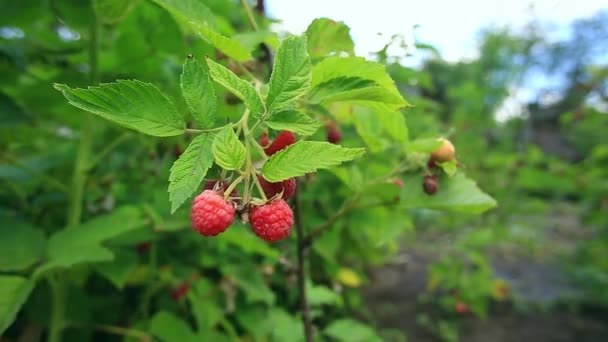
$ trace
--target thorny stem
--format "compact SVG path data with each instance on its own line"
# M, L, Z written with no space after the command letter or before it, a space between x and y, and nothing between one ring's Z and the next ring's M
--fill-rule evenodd
M305 250L305 241L303 229L302 215L300 201L299 190L300 186L297 186L294 196L294 210L295 222L297 237L297 257L298 269L297 278L300 296L300 302L306 342L313 342L313 330L306 290Z

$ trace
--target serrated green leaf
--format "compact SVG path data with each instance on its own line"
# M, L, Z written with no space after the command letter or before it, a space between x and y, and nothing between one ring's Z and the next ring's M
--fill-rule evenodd
M103 242L127 232L144 226L146 223L141 211L135 207L122 207L109 214L97 217L79 226L61 230L50 237L48 241L48 261L37 269L35 273L35 278L49 271L59 268L67 268L78 264L108 261L113 259L114 255L109 249L103 246Z
M184 64L182 74L180 80L181 91L186 103L191 111L194 119L201 128L208 128L213 127L215 120L215 115L217 104L217 99L213 85L205 64L198 61L193 58L187 58Z
M222 241L235 247L239 248L248 254L260 254L268 259L278 261L280 257L280 253L274 248L263 240L262 240L252 233L250 229L239 223L235 223L232 228L222 234Z
M210 59L207 59L207 66L208 64L210 74L213 80L227 89L243 101L253 116L257 118L263 114L265 110L261 99L258 93L252 84L240 78L228 69L220 64L215 62Z
M327 96L323 99L323 103L346 102L363 106L376 110L379 112L386 111L394 111L406 105L406 103L400 95L396 95L390 92L385 88L377 86L349 90L332 94Z
M150 320L149 329L150 333L162 341L169 342L173 342L177 341L184 342L194 342L199 340L196 336L187 322L176 316L172 313L165 311L160 311Z
M326 58L314 66L312 72L312 81L311 86L314 88L330 80L338 78L359 78L374 81L378 87L383 88L384 92L373 90L374 95L366 95L365 91L357 90L352 90L356 93L348 95L349 100L355 100L355 95L372 97L372 99L376 99L380 98L379 93L391 98L391 105L387 107L391 110L395 110L408 105L408 104L402 97L391 78L382 64L366 60L360 57L339 57L335 56ZM377 100L364 99L361 100L363 104L372 105L366 102L371 102L378 106Z
M262 169L262 173L265 179L271 182L278 182L290 178L305 175L306 173L313 172L319 169L341 164L343 162L352 160L364 154L366 149L358 148L346 148L325 142L300 141L273 155L264 165Z
M193 22L201 24L209 24L214 30L216 27L218 18L201 0L152 0L170 13L181 23L186 26L190 26L190 22Z
M354 55L354 44L350 35L350 28L342 22L337 22L327 18L317 18L311 22L307 29L306 34L308 38L308 50L312 58L323 57L332 54L346 53L350 55Z
M390 146L390 142L385 137L384 128L377 116L375 112L366 108L355 107L353 111L354 122L357 133L363 140L369 149L371 153L378 153L383 151Z
M274 114L264 123L269 127L275 130L286 130L306 136L312 135L321 125L321 123L311 118L307 115L298 111L292 110L283 111Z
M423 179L419 174L411 175L402 180L405 182L400 195L400 203L407 207L427 208L475 214L479 214L492 208L497 205L496 201L490 196L481 191L475 182L471 180L461 173L458 173L452 178L441 176L439 180L439 190L433 195L427 195L423 190L422 183Z
M419 152L422 153L430 153L436 149L441 146L442 142L436 138L421 138L408 142L406 146L406 151L413 153Z
M384 127L385 131L395 140L400 142L405 143L409 140L409 134L404 115L400 112L377 111L377 116L381 123Z
M310 57L307 51L307 43L306 36L290 36L282 41L275 55L273 71L270 78L266 106L271 112L283 109L296 99L301 96L309 89L311 81L311 66Z
M211 29L208 25L191 22L192 26L199 35L208 42L233 60L240 62L251 60L253 57L250 51L246 48L238 41L225 36Z
M90 112L121 125L152 136L173 136L183 134L185 129L185 122L172 102L158 89L154 85L135 80L119 80L115 83L107 83L85 89L71 88L61 84L55 84L55 89L61 91L71 105Z
M93 0L93 7L98 16L102 22L110 24L116 23L122 19L132 7L136 2L132 0Z
M341 299L340 295L329 288L325 286L319 285L313 286L310 282L307 286L307 292L310 306L313 307L324 305L337 305L341 304Z
M30 267L43 258L45 250L45 239L43 231L24 222L4 216L0 216L0 251L2 251L2 256L0 259L0 271L20 271Z
M170 171L169 182L170 182L168 190L170 195L171 207L171 213L173 213L196 191L203 180L207 172L213 163L213 158L212 147L215 135L208 133L204 133L195 137L177 161L175 161Z
M248 302L251 303L260 302L265 303L272 307L275 301L275 296L274 294L265 282L261 272L252 270L252 266L245 263L240 263L238 264L227 264L221 267L221 272L225 275L229 275L240 289L244 292Z
M22 306L25 303L35 284L32 280L17 276L0 276L0 337L4 333L7 328L11 325Z
M259 45L263 43L267 44L270 47L276 49L280 44L278 36L275 32L269 31L260 30L260 31L249 32L236 34L231 38L237 41L243 46L249 50L249 51L253 51L258 48Z
M338 341L351 342L380 342L382 340L371 327L360 322L350 319L342 319L333 322L324 329L324 334Z
M377 85L374 81L365 79L358 77L338 77L329 80L316 86L309 92L308 101L313 104L320 103L326 100L329 102L334 102L332 97L337 96L343 93L359 89L363 89Z
M458 163L456 159L452 159L452 160L440 163L438 162L434 163L438 166L450 177L452 177L457 173L458 169Z
M106 262L96 265L96 271L109 280L115 285L117 289L122 289L129 279L130 276L137 267L138 263L138 257L134 250L129 250L124 249L116 251L114 260L110 262Z
M212 147L213 155L217 164L223 168L229 170L237 170L241 168L245 161L246 148L240 141L231 126L229 124L215 136Z

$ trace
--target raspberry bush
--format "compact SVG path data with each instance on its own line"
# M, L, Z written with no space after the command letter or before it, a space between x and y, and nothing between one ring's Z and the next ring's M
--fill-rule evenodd
M280 36L268 28L269 21L246 2L181 0L117 1L94 0L89 4L64 3L39 14L72 35L56 36L60 57L49 58L46 72L34 68L23 75L21 87L49 90L47 99L30 101L28 109L45 114L43 121L55 130L39 133L34 125L21 127L28 135L6 131L19 142L10 144L12 152L47 148L55 159L48 164L53 173L14 189L18 197L2 219L22 229L12 238L23 252L3 255L0 284L0 332L15 336L34 324L50 342L90 339L113 334L141 340L282 340L347 339L352 328L361 332L365 341L380 340L378 332L351 317L349 301L357 302L357 289L365 279L364 266L370 261L382 263L398 237L409 229L408 209L423 208L478 214L497 205L468 178L454 157L454 146L434 135L412 140L405 120L411 108L382 63L355 56L348 26L326 18L314 20L304 34ZM41 43L46 39L33 25L27 35ZM87 306L71 305L85 298L96 298ZM42 307L49 308L42 319L35 311ZM66 64L65 73L55 67Z

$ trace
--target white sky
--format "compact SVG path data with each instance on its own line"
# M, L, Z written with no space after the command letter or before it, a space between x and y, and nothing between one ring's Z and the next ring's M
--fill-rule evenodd
M295 34L303 32L314 18L327 17L338 21L342 21L350 27L357 55L369 57L370 52L378 51L389 42L392 35L401 33L409 43L413 40L413 26L419 25L415 32L419 42L431 44L437 48L445 60L453 61L476 56L477 34L480 29L492 25L508 25L515 28L521 28L533 18L551 26L553 36L563 35L564 29L574 19L590 16L602 9L608 8L608 0L461 0L457 1L421 0L414 1L402 0L375 0L371 1L359 0L265 0L269 17L282 20L278 28ZM522 113L523 103L535 92L531 89L511 88L510 94L496 114L497 119L502 120ZM416 65L420 60L419 56L414 58L406 65Z
M420 26L416 31L419 40L433 45L438 48L445 59L452 60L475 56L476 34L480 28L493 24L511 24L520 27L534 17L538 17L543 20L565 25L574 19L590 15L603 8L608 8L608 1L604 0L485 0L461 0L457 1L421 0L414 1L402 0L307 0L303 1L291 0L266 0L267 9L269 16L284 21L279 27L292 33L302 33L314 18L325 17L344 22L351 28L351 34L355 42L356 51L358 55L367 57L369 52L381 49L389 40L393 34L402 34L408 39L412 39L412 27L416 24ZM382 33L385 37L379 37L377 33Z

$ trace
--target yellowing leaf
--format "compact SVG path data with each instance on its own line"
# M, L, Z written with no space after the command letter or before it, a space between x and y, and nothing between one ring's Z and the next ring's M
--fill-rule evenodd
M337 280L342 284L348 287L356 288L360 286L362 282L360 278L357 273L355 273L352 269L348 268L340 268L336 277Z

